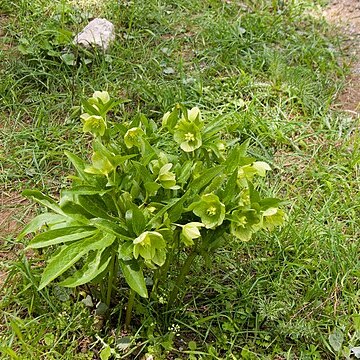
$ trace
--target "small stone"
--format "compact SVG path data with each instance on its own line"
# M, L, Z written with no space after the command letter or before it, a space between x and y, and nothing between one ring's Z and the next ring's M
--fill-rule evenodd
M105 19L100 18L96 18L90 22L80 33L75 36L73 43L75 44L79 44L87 48L91 48L95 46L99 47L104 51L106 51L115 38L115 29L113 24L109 21Z

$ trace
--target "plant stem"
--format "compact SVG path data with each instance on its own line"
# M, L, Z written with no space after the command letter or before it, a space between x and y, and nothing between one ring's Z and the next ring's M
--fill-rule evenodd
M192 264L195 258L198 254L196 250L194 249L188 256L175 282L175 283L174 287L171 292L168 300L168 304L172 304L176 302L179 291L183 284L186 276L189 272Z
M134 290L130 289L130 292L127 306L126 313L125 324L125 328L129 328L131 320L132 311L135 300L135 298L136 294Z
M109 308L110 307L111 297L113 283L115 271L116 257L114 252L113 252L111 257L109 273L107 289L106 304Z

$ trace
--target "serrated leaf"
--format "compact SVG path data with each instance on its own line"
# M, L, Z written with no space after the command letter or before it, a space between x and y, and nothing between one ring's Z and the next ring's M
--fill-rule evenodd
M64 222L68 219L65 216L57 214L51 213L45 213L37 216L27 225L24 228L18 236L17 239L20 240L25 236L30 233L35 232L39 230L45 225L52 225L58 223Z
M120 259L119 263L123 273L126 281L130 287L132 289L141 296L145 298L149 297L143 273L136 260L125 261Z
M74 273L72 276L59 283L60 286L69 287L74 287L88 283L104 271L107 267L111 259L110 249L109 248L105 249L102 249L96 252L93 252L89 255L87 260L82 268Z
M41 281L39 287L39 291L46 286L52 281L62 274L78 261L82 257L91 250L97 250L108 247L112 244L115 239L115 236L110 234L104 234L98 231L94 236L76 242L62 248L59 253L52 258L49 262L42 275Z
M36 236L32 239L27 248L41 248L57 244L62 243L83 239L90 236L94 235L97 230L92 227L81 227L75 226L77 227L69 227L52 230L47 231Z

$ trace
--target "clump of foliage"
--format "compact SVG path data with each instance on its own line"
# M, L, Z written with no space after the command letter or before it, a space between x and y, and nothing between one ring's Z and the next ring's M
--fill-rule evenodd
M38 216L20 233L20 238L31 233L36 233L27 248L38 249L48 247L55 251L51 252L39 285L40 290L56 279L60 279L59 286L74 287L89 283L100 284L102 301L110 305L115 279L120 273L130 288L129 303L127 307L126 326L130 323L132 308L136 294L146 298L150 296L145 277L152 281L152 294L156 294L158 287L166 282L174 260L180 257L185 259L174 286L169 292L167 301L170 305L178 301L185 279L196 256L200 255L206 258L224 243L249 240L258 230L270 230L283 224L286 217L284 211L279 208L280 200L275 198L262 198L257 181L265 176L271 166L246 155L248 142L227 144L220 136L223 125L222 118L206 123L197 107L188 110L182 105L177 105L169 112L164 115L161 127L140 113L130 122L111 122L106 114L117 104L106 92L96 91L91 98L83 102L83 131L93 135L91 163L69 152L65 153L76 169L71 185L62 190L58 201L35 190L28 190L23 193L51 210Z

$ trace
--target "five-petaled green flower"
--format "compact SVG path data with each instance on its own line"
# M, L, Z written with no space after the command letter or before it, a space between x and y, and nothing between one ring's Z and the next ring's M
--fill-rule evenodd
M159 173L157 180L158 179L162 187L166 189L179 189L179 186L176 186L176 178L175 173L169 171L172 168L173 164L169 163L167 163L160 168Z
M246 180L251 181L252 181L254 176L257 175L264 177L266 176L266 171L272 170L271 169L271 168L266 162L260 161L256 161L251 164L243 166L241 166L238 170L238 180L240 184L241 185L245 186L246 184Z
M142 138L144 134L143 130L142 129L138 127L135 127L130 129L125 133L124 140L125 144L129 149L135 146L139 148L141 147L143 143Z
M90 115L87 113L85 113L81 115L81 119L84 120L83 131L84 132L89 132L95 136L102 136L105 134L106 128L106 123L103 117L102 116L94 115Z
M92 96L92 99L95 99L96 102L99 102L99 100L104 104L108 103L110 100L110 96L108 92L106 91L95 91Z
M189 121L194 122L198 121L201 122L201 116L200 109L198 107L194 107L192 109L188 110L187 109L187 114Z
M265 210L262 215L262 224L263 228L268 229L266 230L272 231L275 227L284 225L284 224L286 220L286 215L284 211L280 209L276 208L270 208L266 210Z
M225 217L225 205L221 203L217 195L213 194L206 194L201 197L201 200L191 205L191 207L195 215L200 217L202 222L206 228L214 228L217 226L221 225Z
M202 144L202 140L200 131L198 127L195 123L182 119L178 123L175 129L174 136L174 140L179 144L181 149L186 152L190 152L195 150L199 148Z
M107 175L116 168L112 164L108 159L108 158L101 154L97 152L94 152L91 159L92 159L92 166L85 168L84 171L91 174Z
M260 227L256 227L260 220L258 215L256 211L252 209L247 210L235 210L231 215L231 220L230 231L232 235L243 241L249 241L253 233L257 231Z
M180 225L182 226L182 230L181 235L180 237L182 242L187 246L192 246L194 243L193 239L195 239L201 237L200 228L205 226L203 224L199 222L191 222L185 225Z
M133 241L134 246L133 251L134 258L137 259L140 255L144 260L146 265L147 265L151 268L155 268L157 264L157 266L161 266L165 263L166 257L166 243L163 237L159 232L153 231L147 231L143 233Z

